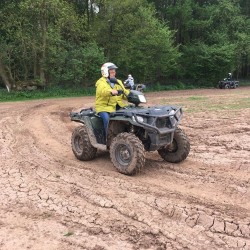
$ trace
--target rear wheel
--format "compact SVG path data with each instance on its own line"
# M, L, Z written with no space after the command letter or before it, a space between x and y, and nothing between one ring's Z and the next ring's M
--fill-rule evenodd
M139 138L137 138L134 134L126 133L121 133L116 136L112 141L110 147L110 154L111 160L113 164L118 171L123 174L129 175L133 175L141 171L145 164L145 152L144 147L142 143Z
M185 133L179 128L178 127L174 133L174 136L173 141L170 145L160 148L158 151L159 154L165 161L173 163L177 163L182 161L186 159L189 153L190 149L190 144L188 139Z
M82 125L75 128L72 134L71 142L72 150L77 159L81 160L86 161L94 159L96 155L97 149L95 148L91 145L85 125Z
M229 84L226 84L225 87L225 89L229 89L230 88Z

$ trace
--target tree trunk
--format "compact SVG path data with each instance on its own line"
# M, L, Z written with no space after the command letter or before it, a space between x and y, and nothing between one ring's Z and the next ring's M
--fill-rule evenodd
M0 60L0 75L8 91L9 92L10 92L13 86L12 79L9 78L7 72L6 74L5 65L3 63L1 57Z
M41 51L40 64L40 70L39 74L41 83L45 85L45 68L44 70L45 64L46 55L47 37L47 27L48 19L46 2L47 1L43 0L41 8L42 8L41 13L40 19L41 35L42 36L41 39L42 42L41 47L42 51Z

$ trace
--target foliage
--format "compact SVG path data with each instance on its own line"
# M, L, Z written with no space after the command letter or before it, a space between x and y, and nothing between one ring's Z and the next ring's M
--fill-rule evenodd
M79 0L1 0L0 5L0 86L18 87L19 82L34 81L46 86L76 87L80 84L85 87L94 86L94 82L100 77L100 66L107 61L112 61L119 66L118 77L122 79L126 77L128 73L132 73L137 82L144 83L161 88L184 88L191 84L212 86L229 72L233 72L234 77L246 79L250 77L250 13L249 0L177 0L173 1L151 0Z
M77 84L82 81L92 79L97 76L96 71L96 65L102 63L104 60L102 49L97 47L96 43L92 42L87 32L82 32L85 26L84 17L76 15L72 5L60 0L26 0L13 4L6 4L5 8L0 14L0 18L2 26L1 32L6 34L6 39L1 42L0 47L0 52L4 55L5 63L9 68L15 80L39 79L41 82L58 84L65 83L69 83ZM7 15L6 21L5 14L13 11L14 15Z
M143 82L158 81L171 75L176 69L177 65L177 61L179 54L177 50L173 45L172 33L167 26L155 18L155 11L145 0L128 0L122 2L118 0L109 0L105 2L104 10L97 14L94 26L97 35L96 39L101 46L104 47L105 54L109 61L112 61L118 64L121 68L120 74L124 76L129 73L132 73L137 80Z
M184 64L187 60L189 64L185 65L187 73L185 74L187 78L197 82L202 82L207 84L207 86L211 86L211 83L217 83L217 79L223 78L225 76L225 72L230 72L233 67L234 60L234 45L230 44L209 46L203 43L199 43L192 45L183 47L184 55L182 59Z
M103 50L98 47L95 43L90 43L85 46L83 45L75 46L68 44L64 46L58 47L56 45L50 48L49 52L51 56L47 61L47 65L46 65L48 72L48 77L52 80L55 85L65 85L70 86L77 85L83 82L87 86L91 86L95 79L99 78L100 74L99 67L97 69L97 65L101 65L105 59L104 60Z
M176 44L180 44L180 50L183 56L180 61L181 69L177 76L185 79L191 77L191 80L209 79L213 80L218 79L230 72L234 72L234 77L249 77L250 71L249 54L250 44L249 40L250 34L249 18L250 16L248 0L223 0L219 1L191 0L162 1L152 0L155 5L159 17L165 20L169 25L170 29L176 30ZM222 67L217 61L218 57L222 62ZM190 65L194 61L195 65ZM213 54L215 56L213 63ZM218 68L215 67L217 64Z

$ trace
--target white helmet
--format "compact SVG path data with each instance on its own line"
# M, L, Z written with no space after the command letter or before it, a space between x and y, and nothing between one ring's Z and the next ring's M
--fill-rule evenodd
M114 64L110 62L106 62L108 63L103 64L101 68L101 72L103 77L109 77L109 70L113 69L117 69L118 67Z
M228 73L229 76L233 75L231 74L233 73Z

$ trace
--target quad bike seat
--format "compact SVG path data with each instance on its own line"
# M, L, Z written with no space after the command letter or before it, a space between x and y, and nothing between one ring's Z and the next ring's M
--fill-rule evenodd
M96 112L91 106L90 108L82 109L80 112L82 115L91 116L97 113Z
M71 120L77 120L81 118L83 116L91 116L96 115L96 111L91 107L89 108L83 109L79 112L70 112L70 113Z

